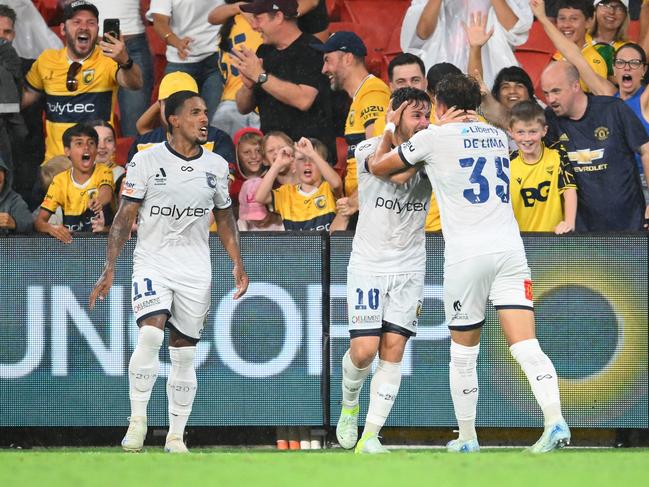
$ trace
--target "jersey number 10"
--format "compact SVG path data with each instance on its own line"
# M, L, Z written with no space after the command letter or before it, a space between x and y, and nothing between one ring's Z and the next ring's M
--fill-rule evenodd
M462 168L473 167L469 180L473 184L477 184L479 188L468 188L463 191L464 198L472 204L478 204L486 202L489 199L490 193L489 181L482 173L487 162L486 158L481 156L476 159L471 157L459 159L459 163ZM504 204L510 202L509 184L510 182L508 172L504 171L509 169L510 164L509 159L502 157L495 157L494 162L496 169L496 176L505 184L495 184L495 193Z

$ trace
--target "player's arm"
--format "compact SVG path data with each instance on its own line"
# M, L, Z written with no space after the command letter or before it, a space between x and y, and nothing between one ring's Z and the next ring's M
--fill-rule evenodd
M223 209L214 208L213 213L215 221L217 225L217 233L223 246L233 263L233 274L237 291L232 298L237 299L245 293L248 287L249 281L248 277L245 271L243 261L241 256L239 234L238 230L231 207Z
M106 259L103 272L91 292L89 299L89 309L93 310L97 298L102 300L107 296L113 281L115 263L126 241L129 237L131 229L143 200L133 198L123 195L121 199L119 208L109 232Z

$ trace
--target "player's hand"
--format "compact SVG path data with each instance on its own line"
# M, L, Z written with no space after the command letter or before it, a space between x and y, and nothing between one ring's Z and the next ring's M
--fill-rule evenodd
M235 264L232 272L234 277L237 290L232 299L238 299L245 294L248 288L249 282L249 278L242 265L237 265Z
M66 227L62 225L50 225L49 232L50 235L65 244L68 244L72 242L72 232Z
M474 122L478 120L478 116L476 112L472 110L466 110L458 109L454 106L448 109L438 120L436 124L438 125L442 125L450 123L455 123Z
M396 110L392 110L390 103L386 113L386 119L387 123L393 123L398 126L402 116L403 112L408 104L405 100Z
M554 232L558 235L568 233L574 231L574 224L570 224L565 221L561 221L555 228Z
M106 38L111 42L107 42L102 39L99 40L99 45L104 55L112 59L119 64L125 64L129 58L125 43L119 38L115 37L108 33L105 33Z
M108 294L113 282L114 272L111 268L105 268L102 274L94 286L89 297L89 309L93 310L97 299L103 301Z
M545 8L545 4L544 0L531 0L529 3L531 9L535 17L539 20L541 20L547 17Z
M488 32L486 28L487 24L487 14L480 11L470 13L468 24L462 23L467 36L470 47L481 47L486 44L494 33L494 28L492 27Z

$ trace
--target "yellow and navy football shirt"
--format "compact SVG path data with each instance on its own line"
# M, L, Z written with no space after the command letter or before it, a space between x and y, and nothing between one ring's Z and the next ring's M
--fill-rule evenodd
M67 55L66 47L60 50L45 50L35 61L26 76L26 81L31 88L44 94L45 98L45 118L46 144L45 161L64 153L62 135L66 129L80 122L98 119L113 122L113 105L117 88L116 76L118 69L117 63L103 54L99 48L95 48L90 56L85 60L76 76L78 87L76 91L68 91L66 87L67 74L71 63Z
M577 189L574 174L566 153L562 150L551 149L543 146L540 159L534 163L527 163L516 150L512 155L510 166L510 190L512 207L521 232L552 232L558 223L564 219L564 210L561 196L568 188Z
M272 191L272 210L280 214L283 220L285 230L314 231L328 231L331 223L335 217L336 209L335 197L328 182L323 181L318 188L308 194L302 191L300 184L288 185L283 185Z
M60 206L63 214L63 224L72 231L92 231L92 225L91 220L94 216L94 212L88 208L88 203L91 198L96 197L100 187L107 185L114 191L113 175L111 169L102 164L97 164L90 179L82 184L77 183L72 176L72 168L58 174L53 178L41 207L53 214ZM110 210L110 204L105 206L104 211Z
M345 195L351 195L357 188L358 184L355 159L354 154L357 144L366 139L365 128L374 122L374 134L381 134L385 127L385 109L388 105L391 93L387 85L380 79L372 75L368 75L354 95L346 120L344 136L348 147L347 156L347 169L344 182Z
M609 67L606 60L592 44L592 37L586 33L585 43L582 48L581 53L595 73L606 79L608 77ZM565 58L557 51L553 56L553 60L565 60ZM590 92L589 88L583 80L580 80L580 84L584 92Z
M238 49L244 46L255 52L262 43L262 39L261 35L251 27L251 26L243 14L237 14L234 18L234 23L228 40L229 50ZM223 101L227 100L234 101L238 90L243 85L237 69L232 64L232 59L230 53L219 50L219 65L225 81L222 96Z

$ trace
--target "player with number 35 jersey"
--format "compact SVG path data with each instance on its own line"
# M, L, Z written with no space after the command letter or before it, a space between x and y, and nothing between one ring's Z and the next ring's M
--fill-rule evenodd
M557 374L551 361L541 349L535 335L532 283L522 241L509 198L509 164L507 138L501 130L480 122L470 114L456 122L457 112L476 111L481 102L480 87L474 79L463 75L448 75L437 84L435 105L437 120L449 119L449 123L418 132L392 152L378 152L368 166L372 173L382 177L421 164L425 167L438 201L445 244L444 285L444 300L446 319L451 335L449 382L459 429L459 438L448 443L447 449L452 452L479 452L475 421L479 389L476 368L481 328L484 323L487 299L491 300L498 312L499 320L513 356L523 369L544 417L544 434L530 450L535 453L543 453L569 444L571 432L562 416Z

